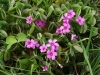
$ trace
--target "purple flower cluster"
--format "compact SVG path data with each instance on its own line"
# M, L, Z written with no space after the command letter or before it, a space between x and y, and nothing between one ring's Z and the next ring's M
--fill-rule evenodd
M49 58L49 59L51 58L52 60L55 60L56 55L57 56L57 51L59 47L59 44L57 43L57 40L55 39L54 40L50 39L48 40L48 44L45 45L45 44L44 44L40 46L40 44L38 43L38 41L32 39L28 39L25 41L25 45L27 48L32 48L32 49L35 49L36 47L39 47L40 51L42 53L42 52L46 52L47 53L47 58ZM40 46L40 47L39 46Z
M38 41L31 39L27 39L25 42L25 46L26 48L30 48L35 49L36 47L39 48L41 53L45 53L44 52L46 53L46 57L49 59L54 60L56 60L56 56L58 55L57 51L59 48L59 44L58 44L56 39L49 39L47 44L42 44L40 47L40 43L39 45ZM72 10L68 10L68 12L63 14L65 15L62 16L62 26L60 26L60 27L56 29L56 33L59 34L64 34L69 33L72 31L70 30L71 26L70 23L74 17L76 13ZM43 28L46 24L46 20L43 21L39 19L38 19L34 22L38 27ZM85 19L83 17L79 16L76 18L76 22L81 26L84 25ZM27 18L26 16L26 23L28 24L32 24L33 19L32 16L28 16ZM73 34L72 33L71 38L72 41L77 41L75 40L79 37L75 34ZM48 68L48 66L46 65L42 67L43 71L46 71ZM62 68L64 67L62 65L58 63L59 67ZM24 1L26 0L22 0Z
M46 21L45 20L43 21L39 19L35 21L35 24L41 28L42 28L46 25ZM28 24L32 24L33 19L31 15L29 16L27 16L26 19L26 23Z
M58 28L57 27L56 33L59 34L63 34L70 33L70 29L71 27L70 23L74 16L75 16L75 12L72 10L70 10L62 16L62 23L63 25ZM82 25L80 26L84 25L85 20L84 17L79 16L76 18L76 22L80 25ZM75 34L72 34L71 39L73 41L74 41L79 37Z
M75 15L75 12L73 10L69 10L68 13L65 13L62 18L63 20L63 25L61 27L57 28L56 33L59 34L63 34L70 33L70 22Z
M27 39L25 42L25 46L28 48L36 49L35 48L40 46L38 42L38 41L32 39Z
M43 28L46 24L46 22L44 21L42 21L39 19L35 21L35 24L41 28Z
M48 44L45 45L44 43L41 47L40 45L40 52L46 52L47 54L47 58L54 60L55 60L55 58L57 55L57 51L59 47L59 43L58 45L57 40L53 39L55 40L50 39L49 41L48 39Z

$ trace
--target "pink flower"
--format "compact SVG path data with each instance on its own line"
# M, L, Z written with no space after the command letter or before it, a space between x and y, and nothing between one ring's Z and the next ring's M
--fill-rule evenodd
M48 68L48 66L44 66L42 67L43 71L46 71Z
M72 10L68 10L68 11L67 15L69 19L71 19L75 16L75 12Z
M71 19L75 16L75 12L73 10L69 10L68 13L64 13L63 18L62 16L63 22L65 22L69 23Z
M35 46L38 47L41 45L37 42L39 41L34 40Z
M39 47L39 45L37 41L32 39L28 39L25 41L25 45L27 48L31 48L35 49L35 47Z
M70 24L69 23L63 22L63 26L69 26L70 28Z
M31 48L35 49L35 40L31 39L31 42L32 44Z
M76 18L76 23L77 21L79 25L84 25L85 19L83 17L79 16Z
M47 47L44 43L41 47L40 45L40 52L46 52L47 48Z
M38 20L35 21L35 24L41 28L43 28L46 24L46 22L44 21L42 21L38 19Z
M26 19L26 23L29 24L31 24L33 19L32 16L28 16Z
M57 28L56 33L59 34L63 34L70 33L70 23L72 19L75 15L75 12L73 10L69 10L68 13L64 13L64 15L62 17L63 23L62 21L63 24L64 25L59 28Z
M25 43L25 45L27 48L31 48L33 45L32 41L29 39L27 39Z
M71 39L72 41L76 41L76 40L78 37L76 34L72 34Z
M52 50L57 50L59 46L59 44L58 44L56 39L52 40L50 39L48 40L49 44L46 45L49 47L51 47Z
M66 18L68 14L66 13L65 12L62 18L63 19L65 19Z
M65 13L62 18L63 20L63 22L69 23L70 21L70 20L67 15L69 14Z
M54 50L48 50L47 53L47 58L51 59L50 58L53 60L55 60L56 55L57 57L57 52L54 52Z
M63 34L62 29L63 31L63 26L59 27L61 28L57 28L56 33L59 34Z
M66 25L65 27L64 25L63 34L70 33L70 25Z

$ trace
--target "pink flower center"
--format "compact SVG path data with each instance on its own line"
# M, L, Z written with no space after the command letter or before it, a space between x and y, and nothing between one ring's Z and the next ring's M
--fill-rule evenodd
M68 13L71 17L72 13L71 12Z
M30 21L33 19L29 18L29 22Z
M31 45L31 42L29 40L28 45Z
M64 29L67 30L68 28L69 27L65 26Z
M60 33L61 31L59 28L58 32Z
M50 52L50 56L53 56L53 54L54 53Z
M45 50L45 47L43 47L43 50Z
M81 19L79 19L79 22L81 22Z
M54 43L51 43L52 46L54 46Z

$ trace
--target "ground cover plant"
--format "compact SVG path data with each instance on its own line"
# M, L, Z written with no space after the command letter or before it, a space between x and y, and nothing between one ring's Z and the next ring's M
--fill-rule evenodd
M0 75L99 75L100 73L100 47L99 49L100 45L99 27L100 20L98 12L100 10L96 7L99 7L100 2L95 0L0 0Z

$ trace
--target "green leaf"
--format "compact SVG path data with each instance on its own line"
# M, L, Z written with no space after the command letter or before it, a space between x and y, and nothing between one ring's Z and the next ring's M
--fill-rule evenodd
M13 75L7 71L3 70L5 71L1 70L0 69L1 74L0 75Z
M7 46L7 50L9 50L13 44L8 44Z
M4 60L6 61L10 59L10 52L9 51L5 51L4 56Z
M68 51L64 54L67 54L65 55L66 63L70 62L69 61L69 58Z
M19 16L21 16L21 10L18 8L16 8L16 11Z
M48 17L51 15L54 10L54 7L51 5L49 8L47 16Z
M83 8L83 12L84 10L85 14L89 14L87 13L91 12L91 8L88 6L84 6Z
M93 16L94 15L96 14L96 11L94 10L91 11Z
M7 27L8 23L6 21L2 20L1 22L0 20L0 29L4 29L3 30L7 29Z
M6 32L4 30L0 30L0 35L4 38L6 38L8 36Z
M38 2L37 0L37 6L41 4L43 0L39 0Z
M37 20L40 16L41 15L39 11L32 10L32 11L35 16L34 20Z
M43 21L44 19L47 20L47 16L43 14L40 15L42 18Z
M96 20L94 16L91 16L88 21L88 24L93 25L97 24L96 23Z
M78 5L83 6L83 2L80 1L79 0Z
M80 33L85 33L87 30L87 24L85 23L84 25L80 26L78 23L74 22L72 23L73 27L75 27L76 30Z
M76 13L76 17L80 15L81 13L81 6L77 4L74 4L72 7L73 9Z
M2 59L0 59L0 69L4 69L6 68L2 65L6 65L4 63L3 56L2 54ZM4 52L3 53L4 55ZM0 75L1 75L1 74L0 73Z
M70 52L71 56L72 56L76 55L74 53L73 47L70 47Z
M25 3L24 8L32 8L32 5L28 3Z
M86 23L88 23L90 25L95 25L96 23L96 18L94 17L92 13L91 13L84 15L85 20L86 18Z
M42 15L45 11L45 10L41 8L39 8L38 10Z
M50 38L54 37L53 36L53 34L46 32L44 33L45 37Z
M65 4L62 4L61 6L61 10L65 10L66 8Z
M24 41L28 38L27 37L24 33L21 33L17 34L18 43L19 42Z
M29 60L27 59L22 59L19 61L20 65L21 70L22 69L26 69L30 64L29 65Z
M7 11L10 13L14 12L13 13L16 11L17 7L16 6L11 8Z
M16 5L19 9L22 9L23 8L25 4L20 2L17 2Z
M85 22L85 24L81 26L80 31L80 33L85 33L87 30L87 24Z
M29 31L28 35L30 36L33 32L35 28L35 24L33 22L32 26Z
M9 10L12 9L15 3L15 0L9 0Z
M37 70L35 69L39 66L35 64L32 64L31 67L31 73L35 71L33 70Z
M3 58L3 56L4 52L0 52L0 60L4 59Z
M22 13L24 15L28 15L31 11L31 9L27 8L23 10Z
M93 31L92 36L96 36L98 33L98 28L94 27L93 26Z
M64 1L60 0L56 0L55 3L55 4L59 5Z
M83 49L78 45L74 45L73 48L77 51L81 53L83 52Z
M38 31L42 32L42 29L38 26L37 25L35 26Z
M64 12L60 9L62 8L57 7L59 8L55 8L54 12L56 15L60 15Z
M3 19L6 19L6 12L2 9L1 8L0 12Z
M8 36L6 39L6 43L9 44L13 44L17 42L16 38L13 36Z
M85 5L86 5L92 0L83 0L84 4Z
M42 36L42 34L40 33L37 34L37 39L40 40L41 40Z

